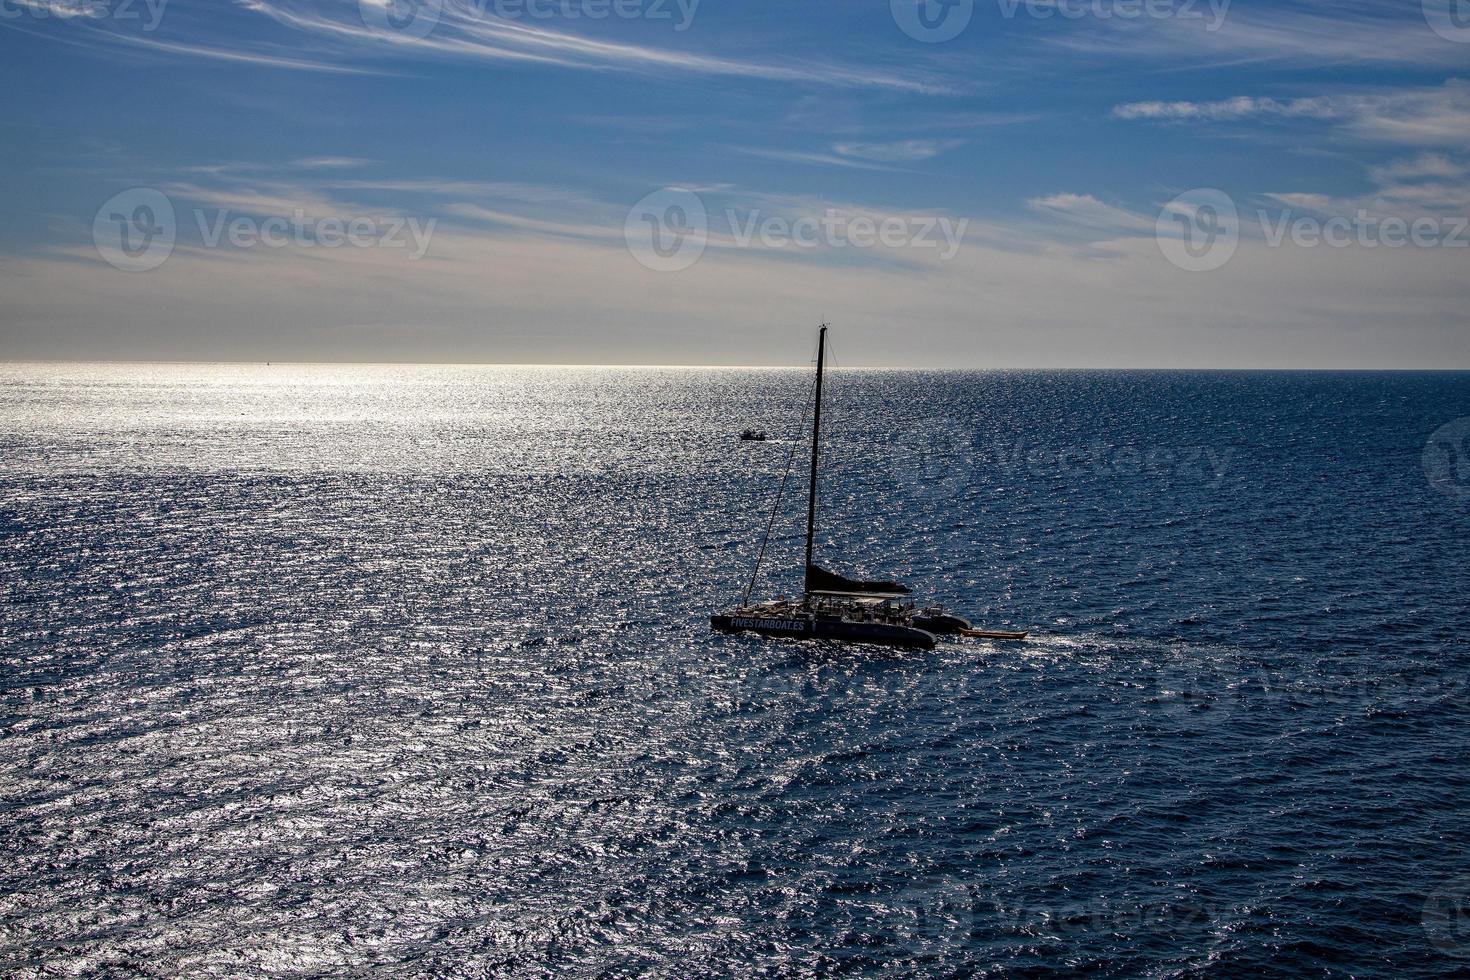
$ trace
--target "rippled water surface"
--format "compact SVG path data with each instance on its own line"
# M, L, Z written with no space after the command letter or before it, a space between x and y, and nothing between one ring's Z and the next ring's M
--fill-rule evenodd
M1445 374L950 373L834 372L819 553L831 566L902 579L986 625L1033 630L1026 643L951 642L921 654L710 635L706 616L737 597L799 430L807 372L618 369L0 365L0 973L19 975L297 976L352 971L408 976L863 973L1016 976L1082 971L1111 976L1438 976L1470 970L1470 671L1470 459L1454 421L1470 414L1470 376ZM795 591L802 499L797 478L782 507L760 596ZM780 437L762 445L734 440L747 425Z

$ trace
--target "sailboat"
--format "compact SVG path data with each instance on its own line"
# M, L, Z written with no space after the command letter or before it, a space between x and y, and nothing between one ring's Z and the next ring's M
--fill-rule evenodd
M750 601L770 531L769 525L753 572L739 607L710 616L712 630L725 633L752 632L767 636L800 639L820 639L932 650L941 635L961 635L1006 640L1025 639L1026 632L974 630L968 621L934 604L921 609L905 598L912 590L897 582L852 579L818 566L814 561L814 538L817 512L823 378L827 324L819 326L808 489L803 596L798 600L781 599L756 603Z

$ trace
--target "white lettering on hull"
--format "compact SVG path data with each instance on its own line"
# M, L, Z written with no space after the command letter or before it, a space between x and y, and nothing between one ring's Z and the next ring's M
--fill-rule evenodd
M731 624L734 628L751 629L782 630L798 632L805 632L807 627L806 621L800 620L767 619L743 617L732 617Z

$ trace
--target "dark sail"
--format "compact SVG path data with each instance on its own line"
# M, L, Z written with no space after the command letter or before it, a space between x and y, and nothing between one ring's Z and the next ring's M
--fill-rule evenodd
M807 564L805 587L807 592L823 592L874 595L905 595L911 592L909 588L899 583L890 581L867 581L850 579L822 568L814 564Z

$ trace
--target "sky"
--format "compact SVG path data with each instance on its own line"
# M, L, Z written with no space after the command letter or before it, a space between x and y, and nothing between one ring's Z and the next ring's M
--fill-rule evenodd
M758 365L806 363L817 323L831 322L847 366L941 367L1470 368L1470 0L650 0L0 0L0 159L0 359L255 360Z

